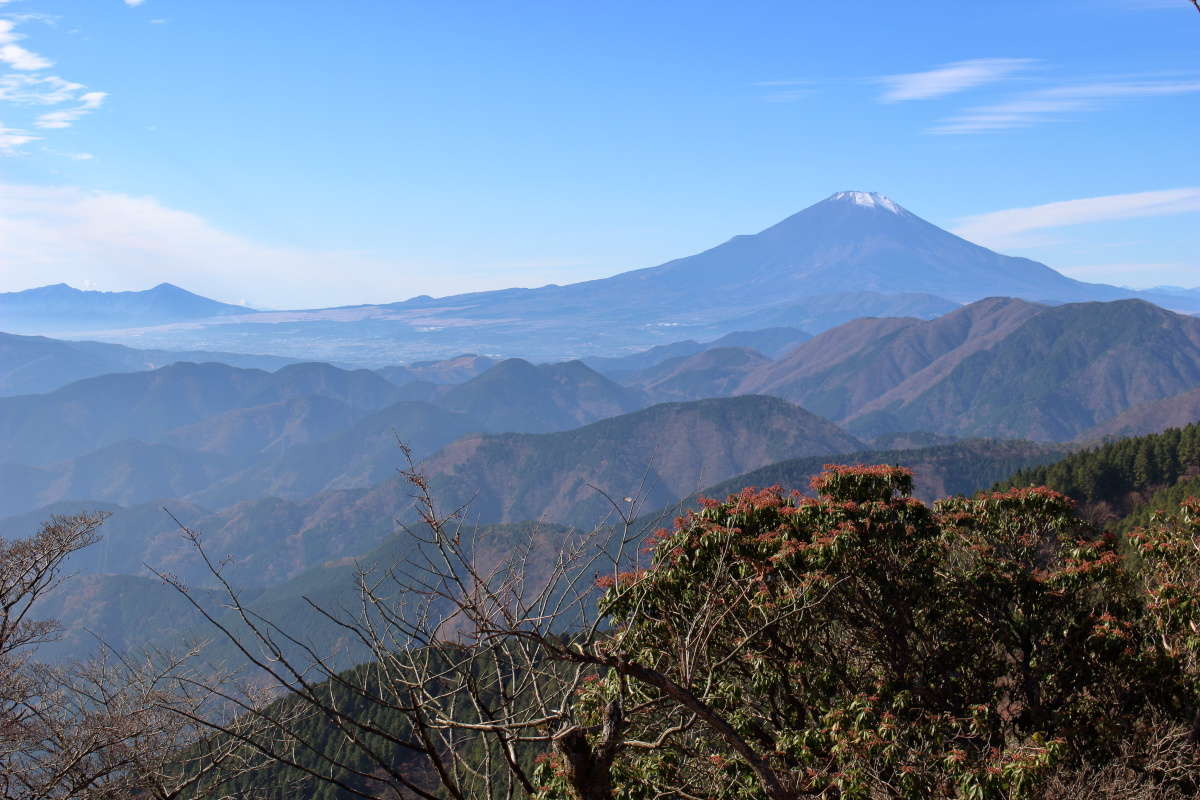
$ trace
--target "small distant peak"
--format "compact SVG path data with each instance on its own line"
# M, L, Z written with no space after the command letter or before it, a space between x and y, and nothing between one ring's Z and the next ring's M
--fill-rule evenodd
M72 293L81 291L64 282L60 283L45 285L25 290L24 291L32 292L55 293Z
M906 213L903 208L886 196L874 192L852 191L842 191L832 195L827 201L849 202L865 208L876 208L896 214Z

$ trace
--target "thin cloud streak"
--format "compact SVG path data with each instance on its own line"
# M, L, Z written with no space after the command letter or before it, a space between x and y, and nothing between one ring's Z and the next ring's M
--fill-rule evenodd
M80 103L75 108L46 113L39 116L35 124L38 128L49 129L60 129L69 127L80 118L101 106L107 94L103 92L89 92L82 94L79 98Z
M971 241L995 248L1029 245L1026 233L1089 223L1200 212L1200 187L1181 188L1086 198L992 212L965 218L952 229L954 233Z
M959 115L950 118L930 129L930 133L945 135L983 133L1001 130L1027 127L1058 119L1059 115L1101 110L1114 101L1133 98L1179 95L1200 92L1200 79L1191 78L1183 80L1115 81L1059 86L1032 92L1003 103L974 107Z
M1018 72L1028 69L1037 63L1036 59L1022 58L983 58L951 63L929 71L883 76L876 81L889 88L879 97L882 102L889 103L937 98L1006 79Z
M16 71L0 74L0 102L19 108L39 106L61 106L74 103L71 107L43 111L34 118L21 120L17 127L0 127L0 156L14 156L23 154L21 146L42 139L25 129L31 127L46 130L70 128L79 119L97 109L104 103L107 93L99 91L88 91L84 84L39 72L53 65L52 61L28 50L16 43L28 37L16 31L17 22L31 19L50 20L33 15L0 19L0 63Z
M80 91L85 88L82 84L71 82L55 76L41 76L13 73L0 76L0 101L10 102L23 105L56 105L74 100Z
M2 123L0 123L0 155L14 155L18 153L21 146L40 139L40 137L35 136L26 131L19 129L8 128Z
M15 32L15 24L9 20L0 20L0 62L20 71L34 71L47 68L53 65L51 61L15 43L27 37Z

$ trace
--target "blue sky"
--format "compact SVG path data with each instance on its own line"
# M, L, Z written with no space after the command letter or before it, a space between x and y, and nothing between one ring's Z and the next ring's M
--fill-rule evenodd
M1146 286L1164 283L1200 286L1200 58L1200 15L1188 0L1007 0L1003 3L591 2L464 2L217 0L0 0L0 291L59 281L102 289L140 288L166 280L218 298L267 307L316 306L585 279L662 262L766 226L840 189L882 191L924 218L1008 253L1030 256L1082 279Z

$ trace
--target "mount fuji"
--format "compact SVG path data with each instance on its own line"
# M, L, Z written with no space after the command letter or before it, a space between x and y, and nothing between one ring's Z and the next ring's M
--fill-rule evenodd
M970 242L923 220L887 197L873 192L841 191L756 234L737 236L711 249L655 267L625 273L606 279L563 287L562 294L611 291L646 300L691 295L691 301L707 305L726 305L733 300L753 307L814 296L848 292L925 293L964 303L990 296L1011 296L1038 301L1070 301L1112 299L1131 296L1128 290L1077 281L1031 259L1006 256Z
M936 317L974 300L995 296L1015 297L1048 304L1140 298L1176 311L1200 312L1200 294L1181 292L1145 292L1077 281L1033 260L1002 255L935 226L880 193L843 190L753 235L739 235L707 250L656 266L569 285L510 289L333 309L213 316L185 330L142 328L134 333L142 346L255 352L374 365L467 352L514 355L543 360L622 353L689 338L703 341L738 331L784 325L816 333L861 316Z

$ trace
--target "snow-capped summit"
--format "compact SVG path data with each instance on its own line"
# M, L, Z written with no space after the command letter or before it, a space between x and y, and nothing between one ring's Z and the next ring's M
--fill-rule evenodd
M1098 289L1069 279L1044 265L1025 259L1004 256L965 240L926 221L884 195L865 191L841 191L755 234L738 236L704 252L609 279L609 287L628 281L623 292L649 297L661 288L664 297L710 297L715 304L743 302L749 305L769 296L774 303L798 302L800 298L863 292L924 294L956 302L968 302L989 296L1023 297L1036 300L1099 299L1114 290Z
M904 214L904 209L886 196L873 192L851 191L842 191L832 195L828 200L850 202L860 206L885 210L895 214Z

